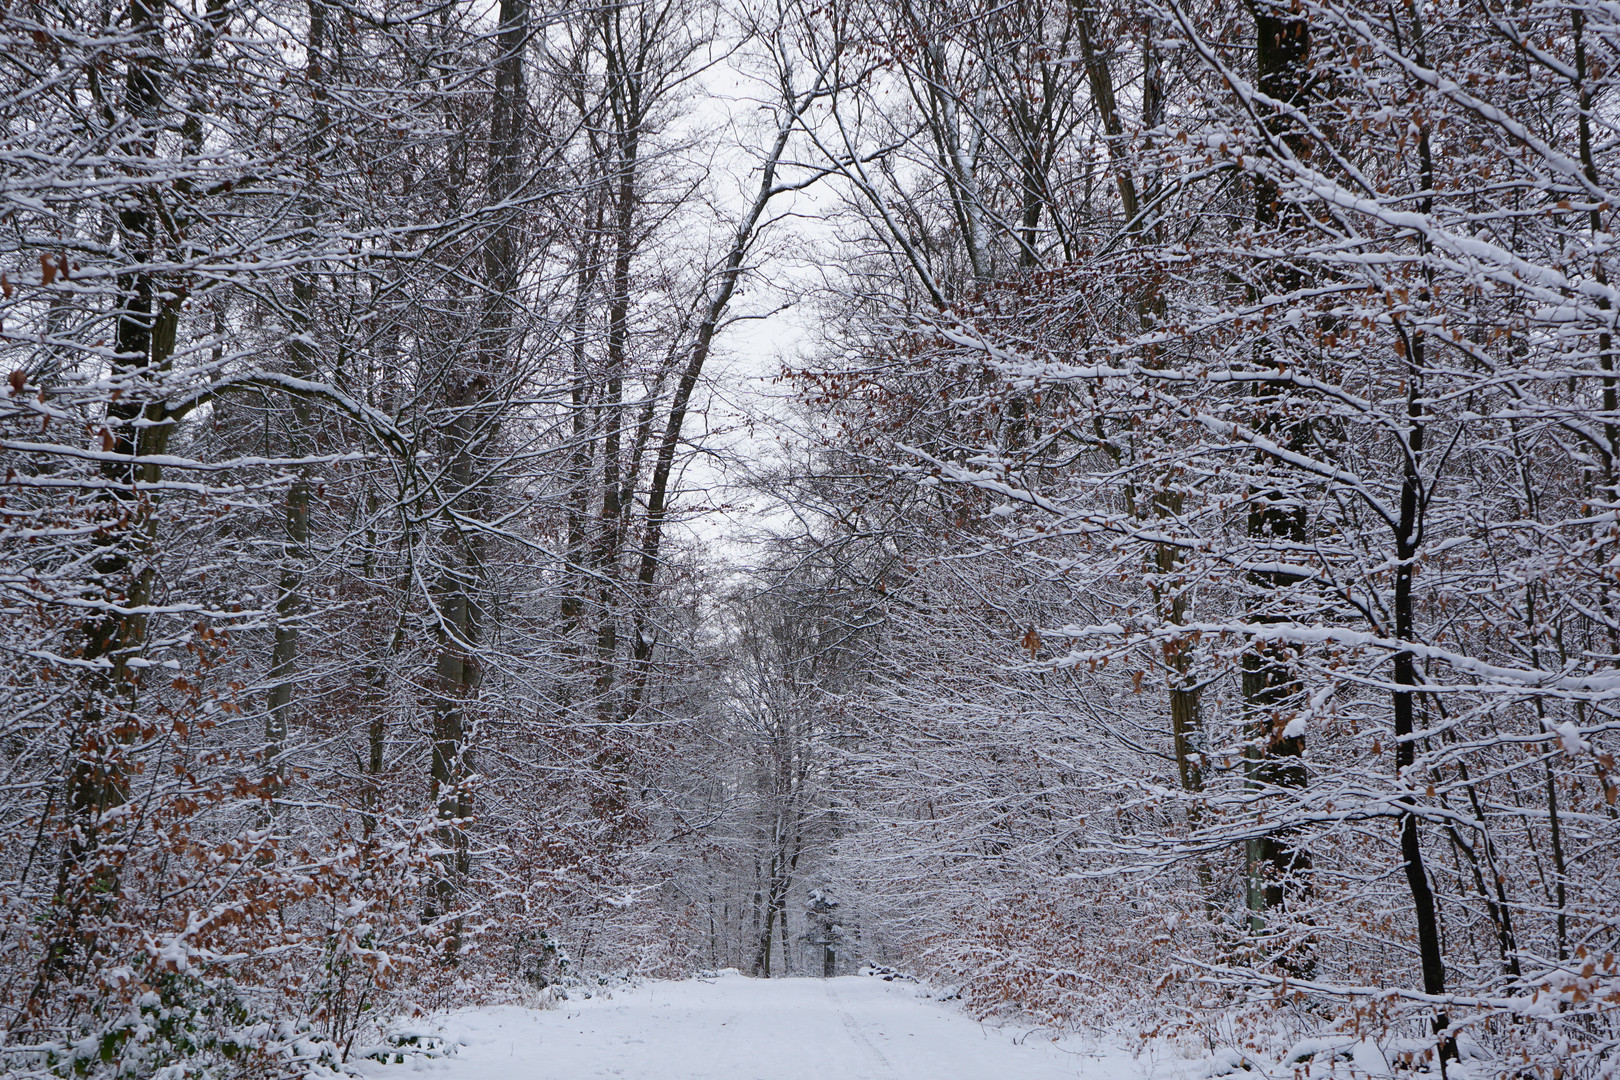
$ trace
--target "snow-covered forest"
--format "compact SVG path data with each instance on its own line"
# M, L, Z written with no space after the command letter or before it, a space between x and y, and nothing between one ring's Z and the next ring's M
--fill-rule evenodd
M839 975L879 963L956 988L973 1013L1275 1053L1302 1040L1379 1033L1438 1076L1610 1080L1620 1064L1620 283L1620 6L1587 0L0 0L0 1072L22 1076L297 1076L341 1070L400 1016L620 977Z

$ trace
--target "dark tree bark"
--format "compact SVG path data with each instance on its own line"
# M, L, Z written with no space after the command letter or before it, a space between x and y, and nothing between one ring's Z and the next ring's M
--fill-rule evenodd
M1305 788L1308 782L1304 734L1290 731L1291 715L1302 706L1303 687L1293 668L1292 648L1278 643L1256 642L1243 658L1242 693L1248 721L1248 783L1258 791L1280 794ZM1259 91L1288 108L1308 109L1310 25L1301 9L1273 0L1249 0L1255 27ZM1285 825L1269 829L1247 842L1248 901L1252 932L1266 935L1271 914L1307 892L1310 854L1296 845L1291 830ZM1287 555L1309 538L1306 509L1293 491L1252 488L1247 532L1260 551ZM1304 423L1290 416L1286 381L1256 381L1252 401L1256 432L1295 451L1304 450L1309 434ZM1257 571L1247 575L1251 591L1251 620L1261 624L1283 621L1284 592L1300 580L1289 573ZM1276 183L1259 177L1255 181L1254 223L1257 234L1280 234L1303 226L1299 210L1282 205ZM1284 109L1275 107L1265 117L1268 133L1296 151L1303 146L1303 135ZM1264 267L1262 275L1272 292L1285 292L1303 284L1297 270L1287 265ZM1294 949L1282 961L1295 974L1308 974L1314 966L1308 954ZM1263 368L1282 366L1268 342L1257 349L1256 363Z

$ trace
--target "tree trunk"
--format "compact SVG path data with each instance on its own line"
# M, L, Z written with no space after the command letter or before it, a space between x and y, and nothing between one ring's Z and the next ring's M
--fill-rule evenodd
M1246 778L1252 790L1280 794L1303 789L1308 782L1303 731L1290 728L1291 716L1301 708L1303 688L1293 669L1292 649L1279 643L1256 642L1243 657L1242 691L1248 731ZM1277 0L1249 0L1255 27L1259 90L1272 98L1301 110L1306 109L1311 37L1307 17ZM1292 840L1292 829L1276 825L1246 843L1247 892L1252 932L1258 937L1267 935L1272 914L1307 892L1311 857ZM1307 540L1308 528L1303 503L1279 490L1251 489L1247 532L1266 562L1269 548L1280 545L1286 550ZM1297 451L1303 449L1309 436L1302 423L1289 417L1285 381L1255 383L1253 428L1262 436ZM1250 572L1251 620L1262 624L1286 620L1275 609L1281 591L1299 582L1296 576L1284 573ZM1301 227L1301 213L1282 207L1276 183L1256 178L1254 219L1257 233ZM1303 145L1296 123L1278 110L1266 116L1267 131L1297 150ZM1271 292L1287 292L1303 284L1291 267L1268 267L1262 272ZM1314 965L1307 951L1292 950L1282 963L1297 975L1309 975ZM1276 368L1282 364L1267 343L1256 349L1258 366Z
M451 492L447 493L442 565L434 596L439 650L431 726L431 789L443 852L430 913L448 912L458 883L471 871L467 826L473 812L471 781L475 769L471 710L483 674L476 650L485 634L488 611L477 587L482 560L479 537L455 519L455 512L479 517L487 511L487 494L479 466L484 449L495 439L495 397L507 363L520 283L519 225L510 203L520 184L524 99L523 56L529 33L527 0L500 0L486 196L497 221L483 243L484 300L472 370L461 373L450 394L451 419L442 433ZM453 963L462 939L459 923L450 936L446 958Z
M145 644L147 618L140 612L149 599L155 571L146 553L153 537L153 497L139 491L139 483L159 480L157 464L138 465L127 459L164 450L170 431L163 402L145 402L137 386L144 377L167 367L174 349L180 296L162 295L152 270L141 269L117 275L119 313L115 336L115 373L132 384L108 403L102 445L116 456L100 466L107 485L97 500L106 526L97 533L92 582L100 598L113 601L100 616L87 620L80 660L96 666L87 677L77 726L72 736L73 757L66 765L66 807L72 827L58 866L54 907L66 915L66 924L45 951L40 985L87 963L95 948L95 929L83 929L84 916L108 917L117 901L121 859L116 850L102 850L101 835L107 815L128 800L129 779L122 751L139 729L131 710L139 679L128 663ZM162 106L162 11L145 0L132 0L129 16L130 31L142 41L131 53L122 102L128 119L121 149L133 161L154 156ZM147 194L129 198L117 213L118 227L130 266L152 262L157 227Z

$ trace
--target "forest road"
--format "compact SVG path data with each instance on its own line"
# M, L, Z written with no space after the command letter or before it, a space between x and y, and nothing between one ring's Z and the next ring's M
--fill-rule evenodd
M444 1057L412 1059L400 1064L363 1063L360 1071L370 1080L402 1080L421 1073L448 1080L986 1080L1105 1080L1114 1071L1023 1031L979 1025L954 1003L929 1000L914 984L863 977L761 980L729 973L713 979L654 983L545 1011L501 1007L458 1010L438 1020L454 1051Z

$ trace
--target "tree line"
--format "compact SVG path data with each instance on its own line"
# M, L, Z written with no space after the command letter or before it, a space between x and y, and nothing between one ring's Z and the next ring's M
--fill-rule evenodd
M703 370L769 206L784 189L774 173L795 120L820 92L815 72L773 44L758 15L678 2L600 7L208 0L206 5L7 5L0 13L4 76L3 441L4 784L0 999L7 1073L142 1075L179 1063L232 1076L331 1070L371 1045L378 1015L447 1000L469 981L543 982L565 963L555 942L559 920L620 926L592 958L588 933L573 943L573 965L679 962L657 903L640 903L650 843L676 827L653 779L712 662L695 635L701 574L679 505L688 413L704 404ZM745 40L763 81L762 113L737 150L755 170L741 194L716 190L696 159L717 133L684 122L705 73Z
M803 452L769 481L813 526L781 541L771 569L781 580L833 591L872 629L829 797L849 824L827 856L884 930L978 1008L1180 1031L1213 1050L1236 1028L1286 1062L1324 1064L1363 1037L1434 1071L1481 1059L1490 1075L1603 1076L1616 1051L1614 680L1616 381L1612 259L1614 20L1583 3L942 3L896 0L823 8L806 36L832 61L836 93L805 134L840 174L840 276L824 297L822 351L796 363Z
M958 987L971 1007L1328 1056L1366 1036L1441 1070L1464 1059L1503 1075L1602 1077L1617 1048L1615 696L1620 426L1611 259L1617 23L1602 4L884 0L757 4L640 0L613 6L250 0L83 9L15 1L1 8L0 299L0 640L8 658L0 725L0 1005L8 1070L137 1076L176 1064L221 1075L309 1074L369 1051L390 1014L612 970L668 975L732 965L766 976L898 961ZM711 553L690 531L716 354L754 286L814 313L763 423L784 433L781 453L739 464L762 525ZM817 276L773 280L776 238L797 245Z

